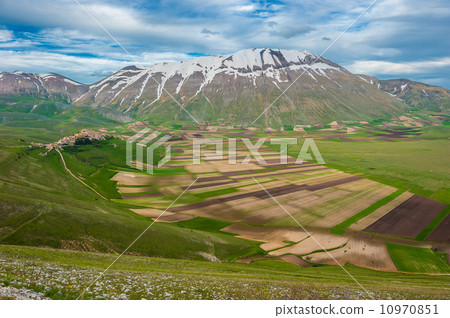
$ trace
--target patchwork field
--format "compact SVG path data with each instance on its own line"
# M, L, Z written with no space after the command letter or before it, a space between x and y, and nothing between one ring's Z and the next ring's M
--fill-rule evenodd
M286 164L282 164L273 149L264 144L259 150L265 162L259 162L253 157L245 157L250 154L238 142L237 163L229 164L227 155L218 158L211 144L203 146L200 165L189 159L190 145L175 140L170 144L184 154L175 161L167 163L164 168L169 177L160 172L159 176L149 176L138 173L120 172L112 179L126 186L122 199L141 207L131 211L156 219L168 204L189 187L188 191L157 220L163 222L180 222L184 220L201 218L212 219L229 224L218 230L249 240L261 242L260 247L270 255L245 258L237 261L247 263L269 258L274 258L303 266L314 264L343 265L348 263L377 270L390 271L405 270L393 261L386 245L391 243L391 237L397 237L400 243L415 249L416 244L406 239L414 239L427 228L428 239L432 237L434 243L445 244L450 235L446 233L448 218L442 215L445 204L398 188L311 162L295 163L295 158L289 157ZM200 134L204 138L226 138L219 131ZM260 135L248 133L247 137L254 142ZM418 245L428 250L432 244Z
M391 201L387 200L385 204L380 207L376 206L374 211L369 210L367 213L363 213L357 218L348 220L350 221L346 224L342 224L342 228L345 228L350 225L350 229L359 231L364 229L377 220L381 218L388 213L393 209L411 197L414 194L407 192L398 195L398 197L393 198Z

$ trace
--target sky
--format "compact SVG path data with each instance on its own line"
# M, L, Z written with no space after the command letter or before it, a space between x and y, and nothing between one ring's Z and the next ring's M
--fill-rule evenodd
M450 5L448 0L377 0L338 40L334 42L374 0L300 0L294 1L270 0L266 1L236 0L133 0L0 0L0 71L21 71L37 73L55 72L84 83L93 83L128 65L146 66L156 63L192 59L198 56L230 54L243 49L254 48L274 48L307 50L318 55L326 50L323 56L355 73L377 76L382 79L395 78L405 78L450 88Z

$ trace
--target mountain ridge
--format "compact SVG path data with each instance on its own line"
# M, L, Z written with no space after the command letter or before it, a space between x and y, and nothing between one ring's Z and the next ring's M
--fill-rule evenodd
M141 118L164 121L177 120L190 120L180 105L200 120L234 123L250 123L266 109L261 121L265 124L327 122L334 120L370 120L394 117L408 110L408 104L414 107L436 110L442 110L449 106L449 90L408 80L380 80L371 76L354 74L335 63L307 51L275 49L249 49L222 56L206 56L187 61L154 64L146 67L128 66L91 85L81 84L54 73L43 74L15 73L0 73L0 94L36 94L46 97L59 97L79 106L106 107Z

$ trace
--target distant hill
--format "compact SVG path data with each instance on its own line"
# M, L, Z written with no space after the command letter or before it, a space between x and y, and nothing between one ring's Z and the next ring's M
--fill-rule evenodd
M17 72L4 72L0 73L0 95L27 95L35 97L42 97L62 99L68 102L72 102L84 94L89 91L89 86L84 84L79 83L61 75L53 73L41 74L35 74L16 71Z
M374 77L363 75L360 76L364 78L379 88L404 101L408 104L415 107L423 109L438 111L450 108L450 91L445 88L426 84L405 79L398 79L380 80Z

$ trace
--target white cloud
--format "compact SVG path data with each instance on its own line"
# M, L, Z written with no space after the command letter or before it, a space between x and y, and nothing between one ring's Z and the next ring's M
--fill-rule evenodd
M354 73L365 74L383 74L387 75L410 74L419 74L432 73L439 69L450 67L450 57L441 58L441 59L425 61L403 62L395 62L379 61L367 60L357 61L345 67Z
M253 5L244 5L242 6L237 6L231 7L231 10L241 12L250 12L255 10L255 6Z
M368 7L373 0L332 0L310 1L284 0L278 4L271 4L264 1L238 0L182 0L148 1L92 0L79 1L133 56L129 57L114 42L73 0L0 0L0 21L6 25L20 25L33 30L26 34L19 30L14 30L14 34L0 29L0 49L36 51L60 54L91 56L104 60L135 61L147 62L189 58L188 53L217 54L231 53L245 48L262 47L306 50L319 54ZM371 9L362 16L355 25L326 52L325 57L342 65L357 65L361 72L373 73L378 70L392 74L405 70L414 75L421 66L408 64L401 61L416 60L429 61L433 58L443 58L450 49L450 42L445 40L450 24L450 8L447 4L448 0L428 0L425 6L421 0L378 0ZM152 56L149 52L179 52L180 56L156 53ZM15 69L22 69L19 63Z
M272 31L270 34L277 36L279 36L283 38L288 39L296 37L300 35L303 35L312 31L315 29L311 27L306 25L296 25L294 26L289 26L285 28L280 30Z
M142 54L142 58L140 59L140 63L145 65L149 65L158 63L167 62L182 61L189 60L193 59L193 57L187 54L175 52L150 52Z
M12 32L8 30L0 30L0 42L5 42L13 40L14 36L13 37L13 32Z
M56 72L78 81L86 83L86 80L90 80L90 82L94 82L107 76L126 66L133 65L145 66L166 61L174 61L192 59L189 55L175 52L145 53L141 56L136 56L136 60L118 60L106 58L95 58L89 57L69 56L64 54L33 51L22 52L12 51L0 50L0 70L7 71L24 70L28 72L39 73Z

